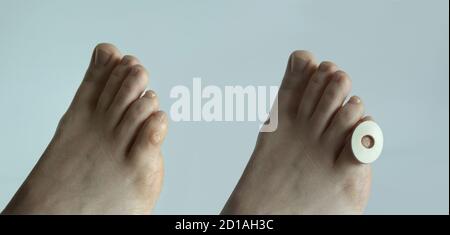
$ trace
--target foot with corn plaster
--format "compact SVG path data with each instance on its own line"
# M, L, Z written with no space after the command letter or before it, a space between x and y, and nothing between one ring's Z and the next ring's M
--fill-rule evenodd
M351 90L351 82L348 75L331 62L322 62L319 66L311 54L305 51L296 51L291 56L278 95L278 129L273 132L260 132L255 149L245 170L222 212L224 214L361 214L368 200L371 183L371 169L369 164L379 156L382 146L381 132L376 124L368 117L363 117L364 107L360 98L353 96L346 103L345 101Z
M134 56L122 56L114 46L109 44L99 44L95 49L87 72L68 110L61 120L53 138L39 161L3 212L5 214L145 214L150 213L160 193L163 175L163 161L160 148L166 134L167 124L166 114L159 110L156 94L152 91L145 91L148 81L148 75L146 70Z

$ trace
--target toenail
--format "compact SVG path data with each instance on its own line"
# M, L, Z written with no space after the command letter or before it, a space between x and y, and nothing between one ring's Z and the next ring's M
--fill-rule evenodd
M354 96L350 98L349 102L354 104L358 104L362 102L361 101L359 97Z
M112 54L104 50L97 48L95 50L95 57L94 64L98 66L102 66L108 64L109 61L112 56Z
M297 57L294 55L293 55L290 62L291 72L296 73L301 73L308 62L301 58Z
M131 59L127 56L123 57L123 58L121 62L122 65L128 65L131 61Z
M131 75L138 75L140 71L140 68L138 67L133 67L131 71Z
M319 66L319 71L326 72L331 67L330 64L326 63L321 63Z
M150 90L148 91L147 92L148 96L151 98L155 98L156 97L156 93L154 91Z
M333 77L334 81L336 82L340 82L342 78L342 75L338 73L336 73Z

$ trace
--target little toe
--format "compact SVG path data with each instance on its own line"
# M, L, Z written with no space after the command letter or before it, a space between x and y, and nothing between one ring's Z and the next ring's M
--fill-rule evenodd
M115 67L110 75L101 95L98 101L97 109L103 111L107 110L111 104L114 98L128 74L133 66L140 63L138 59L133 56L127 55L122 58L119 64Z
M341 178L342 186L342 190L355 202L359 202L354 205L356 206L355 211L363 211L363 209L367 203L369 197L371 185L371 181L372 173L370 164L363 164L358 161L354 155L351 146L351 139L349 134L345 145L337 160L335 161L335 165L334 169L337 174L336 178L337 177ZM365 117L356 124L355 127L361 122L369 120L374 120L370 117Z
M110 124L115 127L121 119L128 108L131 104L141 96L147 86L148 82L148 74L144 67L138 64L133 66L125 79L121 85L110 106L106 112L109 119Z
M316 63L314 57L310 52L306 51L295 51L290 55L288 63L284 77L280 87L278 99L279 99L279 104L280 110L282 114L286 112L294 116L295 117L298 106L300 102L300 98L304 90L309 79L316 68Z
M150 116L144 124L140 130L131 148L130 152L130 156L136 158L139 162L143 158L144 161L150 157L153 156L159 155L160 151L160 147L165 137L167 132L168 122L167 115L162 111L157 111Z
M121 58L121 54L117 48L113 44L101 43L96 46L94 50L92 55L90 64L87 70L84 78L79 88L71 105L71 107L84 108L95 108L98 99L112 70Z
M128 151L131 144L134 140L138 132L138 129L144 124L145 120L149 118L151 114L159 110L159 103L155 92L150 90L145 92L145 93L142 97L135 101L133 103L126 112L124 117L116 128L116 132L117 138L121 139L119 148Z
M337 67L334 63L330 62L322 62L318 68L309 80L302 97L300 104L298 108L297 118L304 122L309 120L314 110L332 75L337 71Z
M345 141L347 137L353 129L356 123L363 117L364 111L364 106L360 98L356 96L352 96L349 100L343 107L339 109L339 110L322 136L322 139L325 144L331 148L334 156L338 156L345 144Z
M348 95L351 89L351 82L347 75L343 71L338 71L333 75L331 80L328 84L323 93L318 104L313 113L311 120L314 131L316 135L321 135L325 129L330 123L333 117L339 108L341 108L344 101Z
M351 135L353 131L358 125L359 124L365 121L371 120L371 121L375 120L370 116L366 116L355 123L346 137L345 144L336 160L336 166L339 168L360 168L365 166L369 166L369 164L361 164L356 158L353 153L351 146Z

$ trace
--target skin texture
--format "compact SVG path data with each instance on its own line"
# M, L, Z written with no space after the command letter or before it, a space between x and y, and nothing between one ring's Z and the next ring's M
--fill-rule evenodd
M112 44L99 44L94 50L90 65L72 103L60 122L54 137L35 167L3 212L5 214L149 214L154 206L161 190L163 175L163 160L160 148L167 131L167 116L159 108L156 92L145 91L148 81L148 73L135 56L123 56ZM353 97L343 104L351 89L351 82L348 75L331 62L316 63L310 52L296 51L290 57L278 97L279 117L278 129L271 133L260 133L254 152L239 182L222 211L223 214L359 214L363 212L369 196L371 177L370 165L359 164L355 159L350 148L349 136L358 123L372 118L363 116L364 107L359 97ZM370 145L371 139L364 139L362 143Z
M222 212L224 214L361 214L368 200L371 181L371 169L369 165L359 164L354 158L350 145L349 137L352 131L359 122L372 118L363 116L364 108L360 98L355 96L343 104L351 89L351 82L348 75L331 62L322 62L319 66L311 53L304 51L296 51L290 57L284 78L282 82L278 96L278 114L279 118L278 129L274 132L266 133L260 132L255 149L245 170Z
M112 44L99 44L95 49L87 72L69 108L61 120L53 138L37 164L3 212L5 214L146 214L150 213L160 193L163 176L163 160L160 150L167 128L167 116L159 109L158 100L154 91L145 91L148 83L148 72L134 56L123 56Z

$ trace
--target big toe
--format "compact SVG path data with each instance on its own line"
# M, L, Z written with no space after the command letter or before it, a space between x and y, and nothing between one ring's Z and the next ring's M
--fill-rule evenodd
M87 108L94 109L96 105L98 99L102 91L111 72L115 66L120 60L121 54L117 48L114 45L106 43L99 43L95 48L92 54L91 60L88 68L84 78L79 88L71 105L71 107L78 108Z
M283 80L281 84L279 93L278 97L280 106L280 110L282 115L286 113L291 116L295 116L297 108L300 102L300 98L305 88L309 78L316 69L316 61L312 53L305 51L301 51L299 50L292 53L289 58L285 74Z

